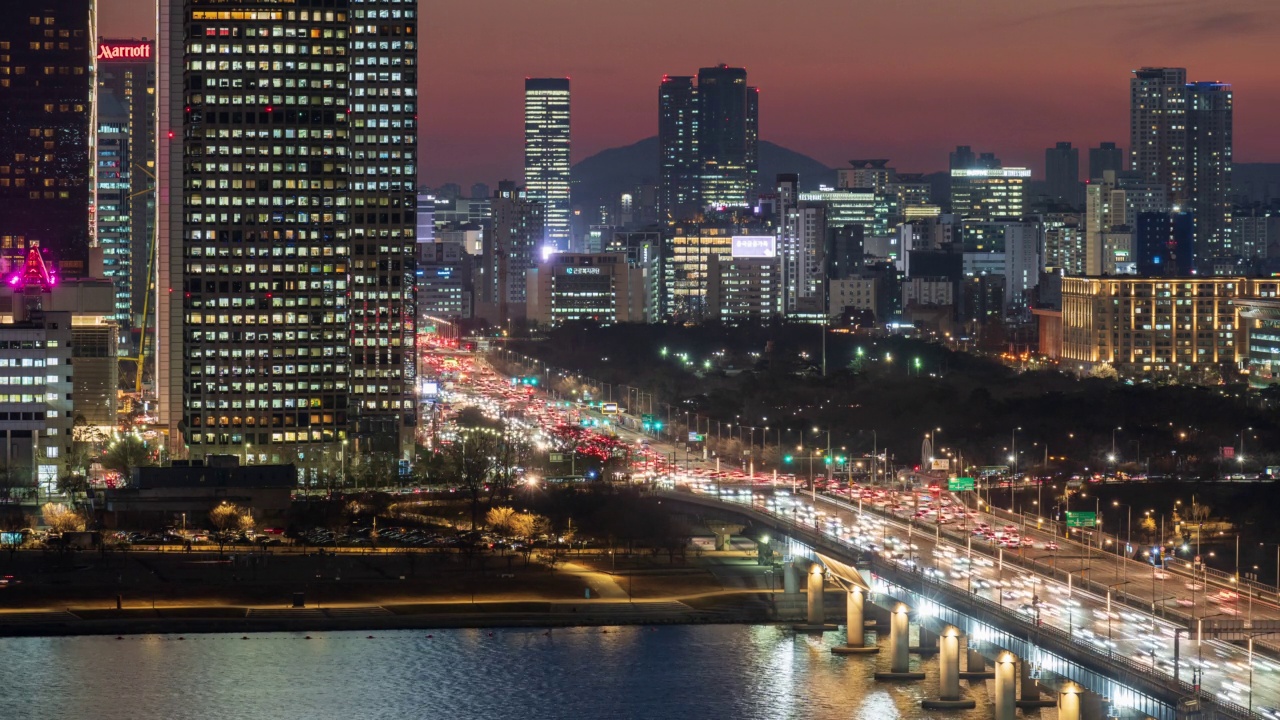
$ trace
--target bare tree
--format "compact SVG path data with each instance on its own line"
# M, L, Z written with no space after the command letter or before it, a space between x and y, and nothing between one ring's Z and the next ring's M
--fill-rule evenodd
M45 523L49 528L51 532L60 534L64 533L84 530L86 525L84 518L76 511L63 504L50 502L42 506L41 511Z
M512 517L517 513L510 507L492 507L487 512L485 518L485 524L492 528L504 530L508 528Z
M494 462L495 438L491 433L480 431L474 433L463 427L460 438L447 446L444 452L448 463L448 476L455 480L468 495L471 503L471 519L473 530L479 526L479 509L481 494L490 478Z
M248 510L240 506L228 503L224 501L212 509L208 515L211 526L214 530L214 537L218 544L220 557L223 552L225 544L235 538L237 534L253 529L253 523L252 516Z
M509 500L518 476L518 471L526 466L533 454L533 446L527 439L504 423L496 445L496 451L491 483L491 496L497 496L504 500Z

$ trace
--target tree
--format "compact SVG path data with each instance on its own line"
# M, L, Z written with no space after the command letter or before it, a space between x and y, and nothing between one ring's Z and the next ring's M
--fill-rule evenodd
M1146 515L1140 523L1140 529L1149 537L1154 537L1157 531L1157 524L1155 519L1149 515Z
M526 466L533 453L533 446L528 440L504 424L500 436L496 443L496 452L491 481L492 494L505 500L509 499L517 479L517 470Z
M211 526L214 530L213 535L219 546L219 554L222 554L225 544L235 538L239 533L250 531L253 527L253 520L250 512L245 508L224 501L212 509L208 515Z
M492 472L495 447L495 437L490 433L479 431L471 432L464 427L458 439L446 446L444 453L448 463L448 476L458 483L470 498L472 529L479 527L479 507L481 494Z
M486 525L495 529L506 530L509 526L511 518L516 514L513 508L509 507L493 507L488 510L485 519Z
M31 484L23 481L23 474L16 469L8 465L0 464L0 499L8 500L12 496L15 489L28 487ZM26 477L30 477L29 473Z
M398 464L394 454L383 452L369 454L361 458L354 472L365 490L387 487L391 485L398 476Z
M82 474L73 472L69 469L59 476L57 480L57 488L58 492L66 495L74 502L77 493L87 492L89 485L87 477Z
M41 512L45 523L49 528L50 532L60 534L68 532L81 531L85 529L86 525L84 518L78 512L61 503L47 503L42 506Z
M132 435L125 435L108 448L102 459L105 468L119 472L126 481L131 479L133 468L149 466L152 464L149 451L144 441L136 436Z

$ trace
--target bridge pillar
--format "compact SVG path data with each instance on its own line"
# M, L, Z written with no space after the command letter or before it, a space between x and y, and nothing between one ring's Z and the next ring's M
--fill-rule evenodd
M1081 701L1082 687L1072 682L1064 682L1059 688L1057 704L1058 710L1058 720L1081 720Z
M966 670L960 673L960 678L967 680L977 680L994 679L994 674L986 669L986 660L980 653L971 648L967 650L967 663Z
M1039 686L1032 676L1032 665L1024 658L1019 664L1019 694L1020 698L1017 702L1017 707L1026 710L1038 708L1050 708L1056 705L1058 701L1047 699L1041 699Z
M890 614L890 629L889 644L891 652L889 672L877 672L874 676L876 680L924 679L924 672L911 672L909 668L909 609L905 604L897 603Z
M931 655L939 652L938 635L922 625L918 627L918 638L917 645L910 648L910 651L922 655Z
M1105 717L1103 697L1095 692L1085 689L1079 693L1079 720L1105 720Z
M790 595L798 594L799 590L798 575L799 571L796 565L798 558L783 564L783 585L784 593Z
M926 709L963 709L974 708L976 704L974 700L961 697L959 683L960 630L953 626L947 625L937 639L939 655L939 698L922 700L922 706Z
M874 646L869 647L865 646L865 634L866 630L864 612L865 596L862 588L852 587L847 594L847 636L845 645L832 647L831 652L835 654L867 654L879 652L879 648Z
M706 523L709 530L713 533L714 539L714 550L721 551L727 549L731 535L742 532L744 525L713 521Z
M825 606L824 602L825 588L825 577L822 565L818 563L813 563L808 573L807 592L807 620L805 624L793 626L795 630L803 632L820 632L839 629L834 625L826 625L825 620Z
M994 664L995 681L994 696L994 720L1014 720L1016 713L1016 686L1017 658L1012 652L1004 651L997 658Z

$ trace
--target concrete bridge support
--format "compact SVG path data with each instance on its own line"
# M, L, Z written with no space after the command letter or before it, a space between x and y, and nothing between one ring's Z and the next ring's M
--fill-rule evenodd
M1025 710L1054 707L1058 701L1050 699L1041 699L1039 686L1032 676L1032 668L1031 663L1024 659L1019 664L1019 694L1020 698L1017 702L1017 707Z
M731 536L741 532L745 526L738 524L734 524L715 521L706 522L707 527L714 534L714 550L721 551L728 549Z
M1102 696L1090 690L1085 689L1080 692L1080 716L1079 720L1105 720L1106 717L1104 700Z
M974 649L967 649L966 671L960 672L960 678L967 680L985 680L994 678L994 673L986 669L986 658Z
M995 682L994 693L994 720L1014 720L1016 713L1017 658L1012 652L1002 651L994 663Z
M976 704L974 700L961 697L959 684L960 630L953 626L946 626L937 639L939 658L939 698L922 700L922 707L929 709L967 709L974 708Z
M800 570L797 566L798 559L794 559L783 564L783 586L784 594L789 595L794 595L799 593L799 574Z
M917 644L911 647L909 651L922 655L931 655L939 652L938 635L921 625L918 629L918 637Z
M899 603L891 610L889 646L891 651L890 664L890 670L886 672L878 672L873 676L878 680L911 680L924 678L924 672L911 672L909 665L909 609L905 604Z
M835 654L869 654L878 652L879 648L873 645L869 647L865 645L865 594L861 588L854 587L847 594L847 631L846 644L831 648L831 652Z
M1081 720L1081 697L1084 690L1078 685L1069 681L1064 683L1059 687L1057 702L1058 720Z
M807 623L800 625L796 625L793 629L803 632L824 632L830 630L837 630L838 626L825 624L825 576L822 565L818 563L813 563L808 571L807 592Z

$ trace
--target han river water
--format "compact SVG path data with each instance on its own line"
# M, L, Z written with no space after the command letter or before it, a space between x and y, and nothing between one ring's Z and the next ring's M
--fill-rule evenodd
M924 682L879 684L870 677L877 668L887 669L888 655L837 657L828 648L844 638L838 633L807 637L776 626L711 625L587 628L459 630L364 632L289 633L185 635L32 638L0 638L0 720L128 720L174 718L198 720L315 720L449 718L486 720L710 718L716 720L791 718L885 720L896 718L990 718L991 710L984 684L962 682L962 691L977 701L976 710L947 713L921 710L919 700L937 693L936 660L911 658L929 676Z

